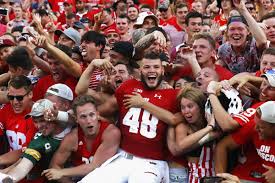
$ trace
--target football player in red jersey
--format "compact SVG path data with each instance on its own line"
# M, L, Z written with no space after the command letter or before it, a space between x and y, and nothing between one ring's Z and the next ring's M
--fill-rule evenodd
M21 75L13 78L9 81L8 86L8 94L7 96L10 102L10 103L5 105L3 109L0 110L0 124L3 128L5 132L9 142L10 151L0 156L0 165L9 165L15 163L20 157L22 153L22 149L26 148L36 132L36 129L31 119L24 119L25 115L30 112L33 103L32 100L32 85L30 80L25 76Z
M124 103L125 101L125 97L134 93L138 93L149 102L145 105L156 104L151 106L152 107L163 108L174 113L178 111L176 104L176 99L177 91L173 89L161 89L161 85L164 71L159 55L154 53L147 53L141 61L140 75L141 73L141 81L134 79L127 80L118 87L115 94L119 110L119 117L118 124L120 128L122 136L121 145L120 144L121 150L116 156L111 163L105 165L97 169L90 173L80 181L81 183L94 181L99 182L114 182L112 183L129 182L169 182L168 173L168 166L165 160L167 151L166 146L166 136L168 124L174 125L179 121L170 116L158 114L154 115L142 108L127 107ZM105 176L107 172L109 176Z
M104 121L101 121L98 119L99 115L97 111L97 106L94 98L88 95L83 95L78 97L74 100L73 107L74 112L76 115L76 120L79 125L79 127L72 130L72 132L68 134L62 142L58 150L55 154L52 160L51 165L52 169L45 170L43 173L49 180L58 180L64 177L82 177L95 169L103 164L106 160L110 158L117 153L120 141L120 132L118 128L114 125ZM73 163L75 167L69 168L63 168L64 164L68 160L70 156Z

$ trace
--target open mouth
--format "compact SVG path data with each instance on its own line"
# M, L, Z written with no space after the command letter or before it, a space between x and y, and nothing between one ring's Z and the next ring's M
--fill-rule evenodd
M81 55L84 57L87 56L87 50L86 49L82 49Z
M116 79L115 82L117 86L121 85L123 81L121 80L123 79Z
M242 36L238 35L234 35L233 37L232 35L232 39L236 41L237 41L241 40Z
M88 126L87 129L92 130L94 126Z
M148 76L148 81L153 82L155 81L157 77L155 76Z

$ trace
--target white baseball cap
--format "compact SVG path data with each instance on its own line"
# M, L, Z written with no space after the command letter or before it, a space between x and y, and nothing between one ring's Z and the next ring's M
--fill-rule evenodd
M261 120L271 123L275 124L275 101L270 101L266 102L260 106L259 107L259 108L261 112Z
M65 84L57 83L59 84L55 84L51 86L47 89L46 93L52 94L65 99L72 101L73 99L73 93L71 89L66 85Z
M266 77L269 83L272 87L275 87L275 69L269 69L271 70L267 70L264 75L263 73L261 76L262 78L263 76Z
M46 99L41 99L37 101L33 104L31 112L25 116L25 119L27 119L32 116L34 117L38 117L43 115L45 110L52 108L53 108L53 104L50 100Z
M156 21L157 25L159 24L159 20L158 19L153 13L149 11L150 12L143 12L139 13L138 17L134 25L135 26L139 26L143 24L145 18L147 17L151 17Z

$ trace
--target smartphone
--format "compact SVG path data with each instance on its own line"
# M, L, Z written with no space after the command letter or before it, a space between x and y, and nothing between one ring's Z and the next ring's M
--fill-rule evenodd
M200 179L200 183L221 183L224 179L221 177L215 176L212 176L208 177L204 177Z
M0 8L0 15L2 15L7 16L8 14L8 9L4 8Z

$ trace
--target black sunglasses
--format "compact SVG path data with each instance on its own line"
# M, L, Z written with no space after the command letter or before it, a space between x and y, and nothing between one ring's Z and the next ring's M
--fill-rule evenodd
M19 95L15 96L11 95L7 95L8 99L11 101L13 101L15 99L18 101L22 101L25 96L29 94L29 92L28 92L24 95Z
M169 9L163 8L159 8L159 11L161 12L165 12Z

